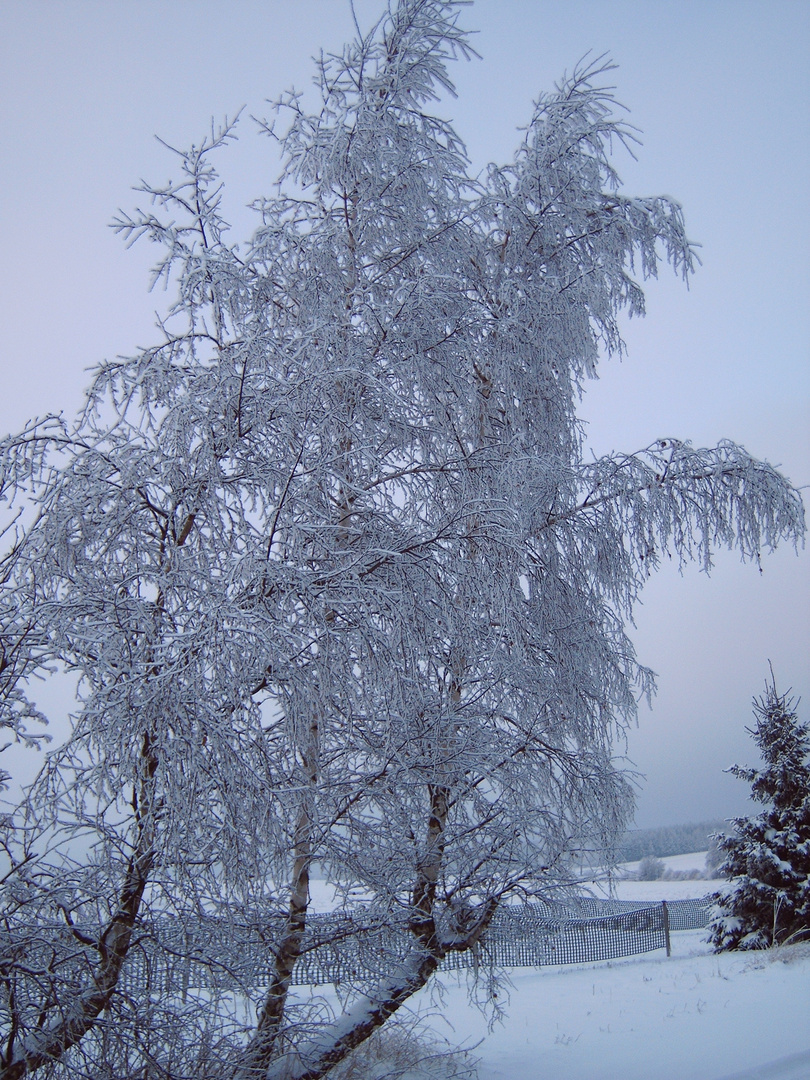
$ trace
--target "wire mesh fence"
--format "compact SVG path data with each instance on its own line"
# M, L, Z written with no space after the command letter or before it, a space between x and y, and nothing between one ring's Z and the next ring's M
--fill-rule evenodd
M449 953L442 962L442 970L462 970L488 966L515 967L589 962L622 957L668 947L668 931L702 928L708 921L708 899L672 901L665 905L581 897L563 904L530 904L501 908L475 950ZM215 920L190 924L162 924L141 941L128 963L127 985L179 987L266 987L272 977L274 949L280 927L273 919L259 926L228 927L226 935ZM414 947L406 928L391 924L390 914L367 912L311 915L292 979L296 985L340 984L384 975ZM158 957L174 957L174 963L160 963Z
M668 948L668 931L703 927L707 923L709 899L650 904L582 897L565 903L507 906L499 910L475 950L449 953L442 962L442 970L536 966L592 962ZM275 947L282 930L281 918L266 918L248 925L197 917L184 920L166 918L140 928L130 950L119 988L128 994L182 994L190 990L249 992L268 986L273 976ZM386 974L413 950L413 939L405 924L392 923L390 913L362 910L310 916L293 976L293 984L306 985L365 983ZM67 926L37 927L34 937L13 941L0 932L0 960L6 965L22 960L29 969L39 966L60 982L80 980L91 973L98 954Z
M631 901L580 896L570 900L549 906L554 910L576 918L593 918L647 908L655 905L648 901ZM707 925L709 908L712 904L708 897L701 898L667 901L671 930L699 929Z
M487 933L482 940L478 957L470 953L452 954L444 961L443 967L469 968L481 961L500 967L538 966L585 962L608 959L650 951L667 946L666 926L661 905L642 907L617 914L609 914L589 918L549 917L543 905L526 905L519 908L505 908L496 915Z

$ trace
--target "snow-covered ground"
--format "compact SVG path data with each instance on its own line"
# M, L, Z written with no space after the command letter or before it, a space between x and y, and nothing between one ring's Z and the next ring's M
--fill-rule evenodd
M810 1080L810 943L760 953L712 954L701 931L674 932L670 959L662 950L643 956L597 963L510 971L502 1019L488 1029L487 1018L469 1002L466 974L443 975L444 995L423 991L413 1002L415 1010L427 1015L430 1028L452 1044L475 1048L479 1080ZM613 894L625 899L661 900L703 896L717 887L717 881L644 881L620 880L613 884ZM671 870L702 869L704 853L664 859ZM438 1073L416 1071L403 1080L429 1080ZM318 898L321 909L330 906L326 888ZM608 889L598 882L594 889Z
M471 1046L484 1038L477 1050L479 1080L726 1080L809 1080L810 1065L810 947L801 945L759 954L711 954L703 941L703 930L673 934L673 954L669 959L662 953L595 964L535 969L514 969L505 1018L488 1033L482 1015L468 1004L465 979L445 979L448 992L432 1023L436 1030L454 1041Z

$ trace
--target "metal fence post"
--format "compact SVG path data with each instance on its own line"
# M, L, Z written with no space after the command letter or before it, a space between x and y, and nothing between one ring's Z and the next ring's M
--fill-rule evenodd
M663 923L667 956L671 957L670 927L668 906L666 901L662 901L661 905L662 909Z

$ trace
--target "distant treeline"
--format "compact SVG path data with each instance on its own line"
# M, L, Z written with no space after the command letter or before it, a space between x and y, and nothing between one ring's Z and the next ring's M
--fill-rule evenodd
M647 856L664 857L706 850L710 847L709 834L717 832L727 832L730 827L724 819L718 819L703 822L649 829L628 831L618 846L617 862L631 862L640 860Z

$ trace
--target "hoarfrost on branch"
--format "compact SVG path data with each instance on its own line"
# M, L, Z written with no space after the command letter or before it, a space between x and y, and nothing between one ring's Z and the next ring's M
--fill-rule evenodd
M264 129L280 141L285 163L279 194L256 201L260 224L245 249L227 242L214 161L236 134L231 122L176 158L181 179L161 189L143 188L150 205L116 222L126 240L149 239L163 250L154 277L178 288L155 346L96 368L83 412L72 425L48 417L1 444L0 483L11 513L2 568L0 680L4 722L18 738L36 738L35 677L57 666L79 680L70 733L19 807L4 818L1 1078L11 1080L44 1068L55 1075L323 1076L424 984L450 951L475 948L499 904L563 888L580 853L609 851L631 810L631 788L613 760L613 742L653 684L624 630L643 583L667 552L709 566L716 546L737 546L746 559L804 532L801 498L783 477L730 442L705 450L666 437L637 453L585 461L576 404L602 353L622 352L619 312L644 313L643 281L666 262L686 278L694 262L680 207L670 199L624 197L610 155L634 134L617 116L605 62L581 66L536 104L513 162L471 179L461 139L429 106L452 86L447 63L473 53L454 0L400 0L368 34L318 63L321 108L310 114L296 94L284 97ZM408 952L333 1020L293 1003L288 992L306 925L313 865L329 877L347 905L357 890L407 937ZM205 914L222 927L264 919L272 977L251 1029L228 993L123 994L121 976L160 918L190 926Z

